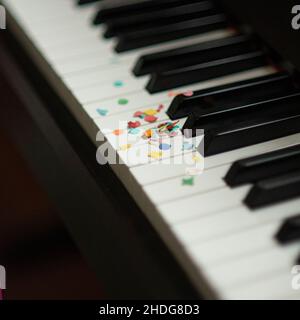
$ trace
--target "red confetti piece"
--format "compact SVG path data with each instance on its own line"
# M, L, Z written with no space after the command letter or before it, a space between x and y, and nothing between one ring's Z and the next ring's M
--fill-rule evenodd
M164 107L161 103L161 106L160 104L157 110L159 113Z
M156 122L158 118L154 116L147 116L143 119L147 122L152 123Z
M131 122L128 122L128 128L131 128L129 129L134 128L132 129L137 128L141 126L141 123L138 121L134 121L136 122L129 121Z
M145 114L143 112L139 111L138 111L134 113L134 117L138 117L139 118L143 116Z

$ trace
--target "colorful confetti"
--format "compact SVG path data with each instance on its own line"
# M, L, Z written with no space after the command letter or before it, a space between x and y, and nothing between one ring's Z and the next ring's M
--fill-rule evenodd
M141 123L138 121L132 122L134 121L130 121L129 123L128 121L128 127L129 129L133 129L137 128L141 126Z
M147 115L144 119L145 121L149 123L153 123L157 121L159 119L153 115Z
M187 97L190 97L194 95L194 92L192 91L186 91L188 92L184 92L183 95Z
M195 146L191 143L187 142L183 142L182 149L184 151L188 151L193 149L194 147Z
M194 184L194 177L186 177L182 179L182 185L185 186L193 186Z
M114 84L115 87L122 87L124 85L123 81L117 80L119 81L115 81Z
M174 137L179 134L178 133L180 129L180 128L178 125L179 119L178 121L172 122L170 121L159 124L156 128L146 130L142 136L143 139L151 139L159 137Z
M120 150L122 151L126 151L128 150L133 146L131 144L127 144L120 146Z
M168 93L168 97L173 98L171 97L175 97L180 94L181 94L181 92L171 91L169 92Z
M201 157L198 155L194 155L192 158L192 160L195 162L193 163L197 163L201 162Z
M120 129L117 129L112 132L112 133L117 136L119 136L123 134L124 132L124 131Z
M124 98L122 98L118 100L118 104L121 105L127 105L129 102L129 100Z
M140 129L136 128L131 128L130 130L129 128L129 132L128 130L129 134L134 135L136 135L140 133Z
M159 149L165 151L170 150L171 146L170 144L162 143L159 145Z
M108 110L104 109L97 109L98 114L101 116L107 116L108 112Z
M165 107L163 105L159 105L157 109L155 109L151 108L144 111L136 111L133 115L134 118L138 118L143 120L148 123L153 123L157 121L158 119L159 118L155 116Z
M153 159L160 159L162 156L162 152L154 151L153 151L149 153L148 156Z

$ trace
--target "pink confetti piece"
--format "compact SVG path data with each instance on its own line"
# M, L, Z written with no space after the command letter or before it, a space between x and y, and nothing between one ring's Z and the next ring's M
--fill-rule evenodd
M188 92L184 92L183 95L187 97L190 97L194 95L194 92L192 91L186 91Z

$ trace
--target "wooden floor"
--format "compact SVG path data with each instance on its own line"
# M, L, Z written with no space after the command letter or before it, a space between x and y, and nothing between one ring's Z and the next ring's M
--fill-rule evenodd
M44 191L38 183L24 160L0 121L0 174L1 178L0 183L0 265L6 266L7 278L7 289L4 293L5 299L99 299L104 297L98 280L81 255L72 241ZM9 89L6 84L0 81L0 95L5 100L5 94Z

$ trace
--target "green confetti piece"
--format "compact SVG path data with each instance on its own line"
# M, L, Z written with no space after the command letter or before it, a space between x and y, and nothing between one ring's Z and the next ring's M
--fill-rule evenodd
M122 98L118 100L118 104L121 105L125 105L129 103L129 100L124 98Z

